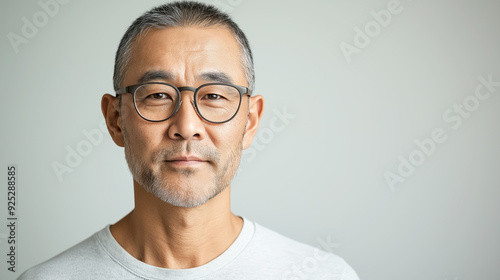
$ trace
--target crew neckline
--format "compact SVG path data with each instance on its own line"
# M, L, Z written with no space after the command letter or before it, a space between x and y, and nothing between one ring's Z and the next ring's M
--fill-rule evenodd
M102 230L96 233L96 239L101 246L112 259L118 264L131 273L139 277L147 279L164 279L167 277L182 277L182 279L194 279L206 277L211 274L221 269L230 263L244 250L251 240L254 235L255 229L255 224L244 217L240 217L244 220L242 228L236 239L226 251L211 261L199 267L184 269L171 269L158 267L147 264L135 258L119 245L110 232L110 225L108 225Z

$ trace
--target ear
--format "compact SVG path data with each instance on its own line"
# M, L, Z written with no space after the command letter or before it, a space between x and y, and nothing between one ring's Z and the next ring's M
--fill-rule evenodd
M250 97L249 102L249 112L245 131L242 144L243 144L243 149L247 149L250 145L257 131L262 115L264 111L264 100L262 96L259 95Z
M104 94L101 101L101 109L107 125L108 130L115 144L121 147L124 147L124 142L123 131L120 118L119 111L119 102L118 97L115 97L109 94Z

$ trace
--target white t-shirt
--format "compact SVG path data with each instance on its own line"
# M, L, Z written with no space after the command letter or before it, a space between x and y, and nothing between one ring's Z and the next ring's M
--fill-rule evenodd
M109 225L85 240L51 259L28 270L21 275L18 280L36 279L40 280L75 279L184 279L239 279L243 280L250 279L281 279L286 280L305 279L360 280L354 270L340 257L290 239L260 225L243 218L244 222L242 230L232 245L218 257L208 263L198 267L186 269L169 269L152 266L138 260L133 257L118 244L110 232Z

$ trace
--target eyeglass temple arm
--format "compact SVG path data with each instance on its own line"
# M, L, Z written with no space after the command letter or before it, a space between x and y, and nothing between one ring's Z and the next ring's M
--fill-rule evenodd
M252 93L252 90L246 87L235 85L231 85L236 88L237 88L241 95L245 94L249 94L251 97Z
M133 86L129 86L119 89L115 91L115 96L122 95L120 94L131 93L131 94L141 85L135 85Z
M115 91L115 96L122 95L120 94L128 93L128 87L124 87L126 88L122 88Z

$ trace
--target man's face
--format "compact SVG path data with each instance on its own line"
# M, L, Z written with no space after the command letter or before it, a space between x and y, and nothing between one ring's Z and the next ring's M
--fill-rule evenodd
M157 123L145 121L136 113L131 94L122 95L121 120L126 158L135 181L141 185L148 191L170 204L183 207L193 207L201 205L219 193L230 184L240 162L248 111L248 96L243 96L241 108L235 118L226 123L214 124L206 122L198 116L192 103L194 93L190 91L182 91L182 104L178 112L166 121ZM233 34L225 28L219 27L204 28L200 27L175 27L163 29L152 29L136 40L133 45L131 58L122 86L127 86L149 81L166 82L178 87L186 86L197 87L205 83L218 82L227 78L235 85L248 86L241 62L241 50Z

